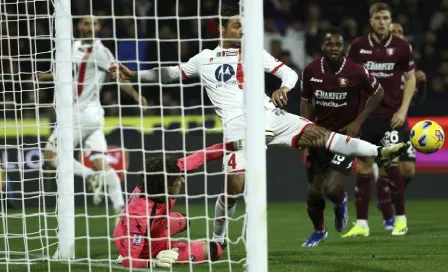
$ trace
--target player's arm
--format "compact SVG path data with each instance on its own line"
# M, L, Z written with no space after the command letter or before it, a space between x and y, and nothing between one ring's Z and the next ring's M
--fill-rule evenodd
M415 72L416 80L416 87L417 85L413 99L413 104L416 105L420 104L425 99L427 91L426 76L426 74L421 70L419 70Z
M301 82L301 94L300 115L303 117L309 120L313 120L314 118L314 108L313 99L314 95L310 82L311 76L310 72L310 69L307 65L304 70L303 70Z
M198 54L196 56L190 59L187 63L183 63L179 66L175 66L155 68L149 70L137 71L133 71L128 68L124 65L120 63L116 66L117 65L112 65L109 69L109 73L113 79L130 80L135 80L135 81L152 83L159 82L160 79L162 83L167 83L171 82L180 78L187 79L198 76L199 71L198 66Z
M298 79L298 76L296 72L286 65L273 57L268 52L264 51L264 68L265 72L270 73L274 75L282 81L280 88L273 92L271 99L275 106L279 106L282 107L286 105L288 101L287 94L291 89L295 87Z
M414 62L412 58L412 49L410 45L404 47L403 56L400 61L399 64L402 71L406 71L405 76L404 88L402 102L400 107L398 111L394 115L391 120L391 128L395 128L400 127L403 125L407 115L408 110L414 94L416 86L415 67Z
M129 80L120 80L120 85L119 83L120 89L120 90L126 93L134 99L137 103L141 103L142 106L147 106L147 101L145 97L140 95L134 88Z

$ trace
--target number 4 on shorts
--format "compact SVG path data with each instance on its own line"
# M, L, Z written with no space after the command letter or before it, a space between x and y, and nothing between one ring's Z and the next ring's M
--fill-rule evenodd
M236 163L235 156L236 154L235 153L230 155L232 156L230 157L228 162L228 166L232 167L232 169L235 169L236 167Z

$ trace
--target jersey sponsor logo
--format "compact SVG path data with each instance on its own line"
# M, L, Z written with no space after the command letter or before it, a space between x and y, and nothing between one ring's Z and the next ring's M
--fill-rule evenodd
M324 107L333 107L335 108L347 106L347 102L341 103L340 104L333 101L316 101L316 104Z
M324 99L341 100L345 100L347 96L347 92L327 92L320 90L315 90L314 92L314 96L318 99Z
M324 81L321 79L317 79L313 77L309 80L312 82L322 83Z
M372 54L372 51L370 50L361 49L360 52L360 54Z
M387 47L386 52L389 56L392 56L394 54L395 50L395 48L388 48Z
M338 78L338 80L339 86L343 88L347 86L348 84L348 79L346 78Z
M141 244L141 237L142 239L141 235L134 235L133 241L133 245L138 246Z
M371 61L368 61L368 62L364 64L365 68L370 71L393 71L395 66L395 63L379 63Z
M231 65L227 64L222 64L224 65L219 65L215 71L215 77L217 81L223 82L227 82L235 75L235 71L233 67Z

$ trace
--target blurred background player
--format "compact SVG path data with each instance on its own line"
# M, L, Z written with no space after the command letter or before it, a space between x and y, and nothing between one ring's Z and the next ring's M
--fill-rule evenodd
M362 66L342 56L344 41L341 29L336 28L329 28L326 32L321 45L323 56L313 61L304 68L302 79L302 89L301 116L311 120L315 120L316 124L329 130L342 132L351 137L357 138L361 125L380 102L384 92L378 81ZM344 190L344 179L350 174L354 158L336 155L323 148L308 148L307 171L310 184L308 192L307 208L308 214L314 226L314 231L303 245L304 247L316 246L327 237L328 233L324 223L325 196L334 204L334 222L336 230L340 232L346 227L348 218L347 207L347 195ZM365 106L360 107L361 94L363 90L370 96ZM360 114L358 116L358 108L363 108Z
M407 116L408 109L415 89L415 82L414 63L412 57L412 49L409 43L395 36L390 33L391 15L391 8L385 3L376 3L370 7L370 24L373 31L367 35L354 40L347 56L356 62L365 66L380 82L384 90L384 97L378 107L364 123L361 129L361 138L371 143L388 145L404 141L404 135L403 126ZM370 196L370 185L373 173L373 161L369 159L359 159L357 166L358 175L355 190L357 221L353 228L342 237L363 236L369 236L368 215ZM393 215L389 214L385 217L392 218L383 224L388 225L393 225L392 235L404 235L408 232L404 201L404 183L399 168L397 159L390 166L380 169L377 187L389 187L389 181L396 184L397 190L396 221L392 220ZM391 204L390 196L380 196L379 198L389 211ZM405 78L403 90L401 87L403 74ZM379 194L387 190L379 190Z
M237 199L243 192L245 173L245 158L244 149L245 129L244 95L243 91L244 75L242 70L241 39L243 34L241 20L237 9L224 10L220 30L223 39L218 47L213 50L206 49L179 66L163 67L138 72L132 71L122 64L117 67L112 65L109 71L113 78L128 79L133 79L145 82L158 82L160 76L162 82L168 82L182 78L200 77L210 99L216 108L216 112L223 124L224 143L234 143L234 152L229 152L224 155L223 166L228 174L227 183L227 196L218 197L215 208L215 219L213 240L219 241L222 245L226 245L227 216L232 217L235 212ZM374 158L382 164L401 154L408 145L402 143L383 148L337 133L328 130L315 125L306 119L276 108L274 106L284 106L288 103L287 93L295 86L298 76L294 71L265 52L264 56L264 70L273 74L282 80L281 88L273 92L271 99L266 96L265 103L265 124L272 129L273 140L268 144L286 146L294 148L311 147L325 148L340 155L349 156L363 156Z
M110 167L106 159L107 145L103 130L104 122L104 111L100 102L100 90L107 77L107 71L112 63L116 62L109 49L105 47L99 39L95 39L95 35L101 28L100 20L92 17L84 17L79 20L77 27L80 39L74 42L73 46L72 55L75 72L74 77L74 104L73 113L74 133L73 138L75 147L79 145L86 154L92 163L93 169L88 168L78 161L74 159L74 174L81 177L90 176L87 180L94 194L94 203L98 205L101 201L103 186L107 186L107 192L116 213L120 213L124 205L120 179L115 170ZM46 168L57 168L57 130L55 129L49 138L44 155ZM120 89L133 97L136 101L146 105L146 99L138 94L128 81L121 81ZM39 82L53 80L53 73L42 73L37 75ZM100 177L99 173L104 173Z
M405 190L415 175L416 150L410 144L407 152L400 156L399 159L400 172L403 177ZM411 102L411 106L421 103L426 95L426 74L420 70L416 70L415 74L416 80L416 88ZM402 39L405 39L403 32L403 28L401 24L396 22L391 24L390 30L393 35ZM397 191L396 183L390 183L390 193L391 200L394 206L398 204L396 199ZM382 201L378 201L378 208L382 211L384 220L388 222L389 218L384 217L392 213L384 209L392 206L383 206ZM407 117L404 126L404 141L409 143L410 131ZM374 166L374 172L375 180L378 180L378 168L376 164ZM384 187L377 187L377 191L384 190L389 191L388 187L382 186ZM391 230L391 225L389 224L384 226L387 230ZM387 196L387 192L382 192L381 195ZM403 84L405 79L402 76Z
M172 211L176 201L175 197L179 195L184 179L183 174L177 164L179 159L172 157L156 158L146 159L145 174L141 176L140 181L130 197L128 204L124 209L123 214L115 228L114 235L116 247L120 255L119 259L124 267L144 268L151 267L170 267L173 262L200 262L209 259L214 262L222 257L222 248L219 243L212 241L208 243L203 241L191 242L170 242L170 237L186 230L190 223L183 213Z

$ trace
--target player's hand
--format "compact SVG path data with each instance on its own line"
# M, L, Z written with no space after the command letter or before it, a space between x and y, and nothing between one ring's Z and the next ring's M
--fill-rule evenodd
M288 99L287 94L289 91L289 89L288 88L284 86L273 92L270 102L271 102L277 107L282 107L287 105Z
M141 107L143 107L143 111L147 110L147 108L146 108L148 105L147 99L143 96L138 95L135 99L136 102L139 103L140 108Z
M345 132L345 135L350 136L348 137L356 138L359 136L359 132L362 124L363 123L357 120L355 120L353 121L338 131L343 132Z
M160 251L157 255L156 258L151 260L151 266L154 267L159 267L170 268L174 262L178 261L179 252L178 254L179 250L178 248L172 248L174 249L164 250Z
M403 110L399 109L393 116L391 120L391 128L394 129L403 126L404 123L406 118L407 112Z
M124 65L120 63L119 62L118 66L114 65L111 66L108 71L109 75L115 80L117 79L122 80L129 80L136 76L136 72L131 70Z
M423 71L419 70L415 72L416 81L419 82L426 82L426 75Z

